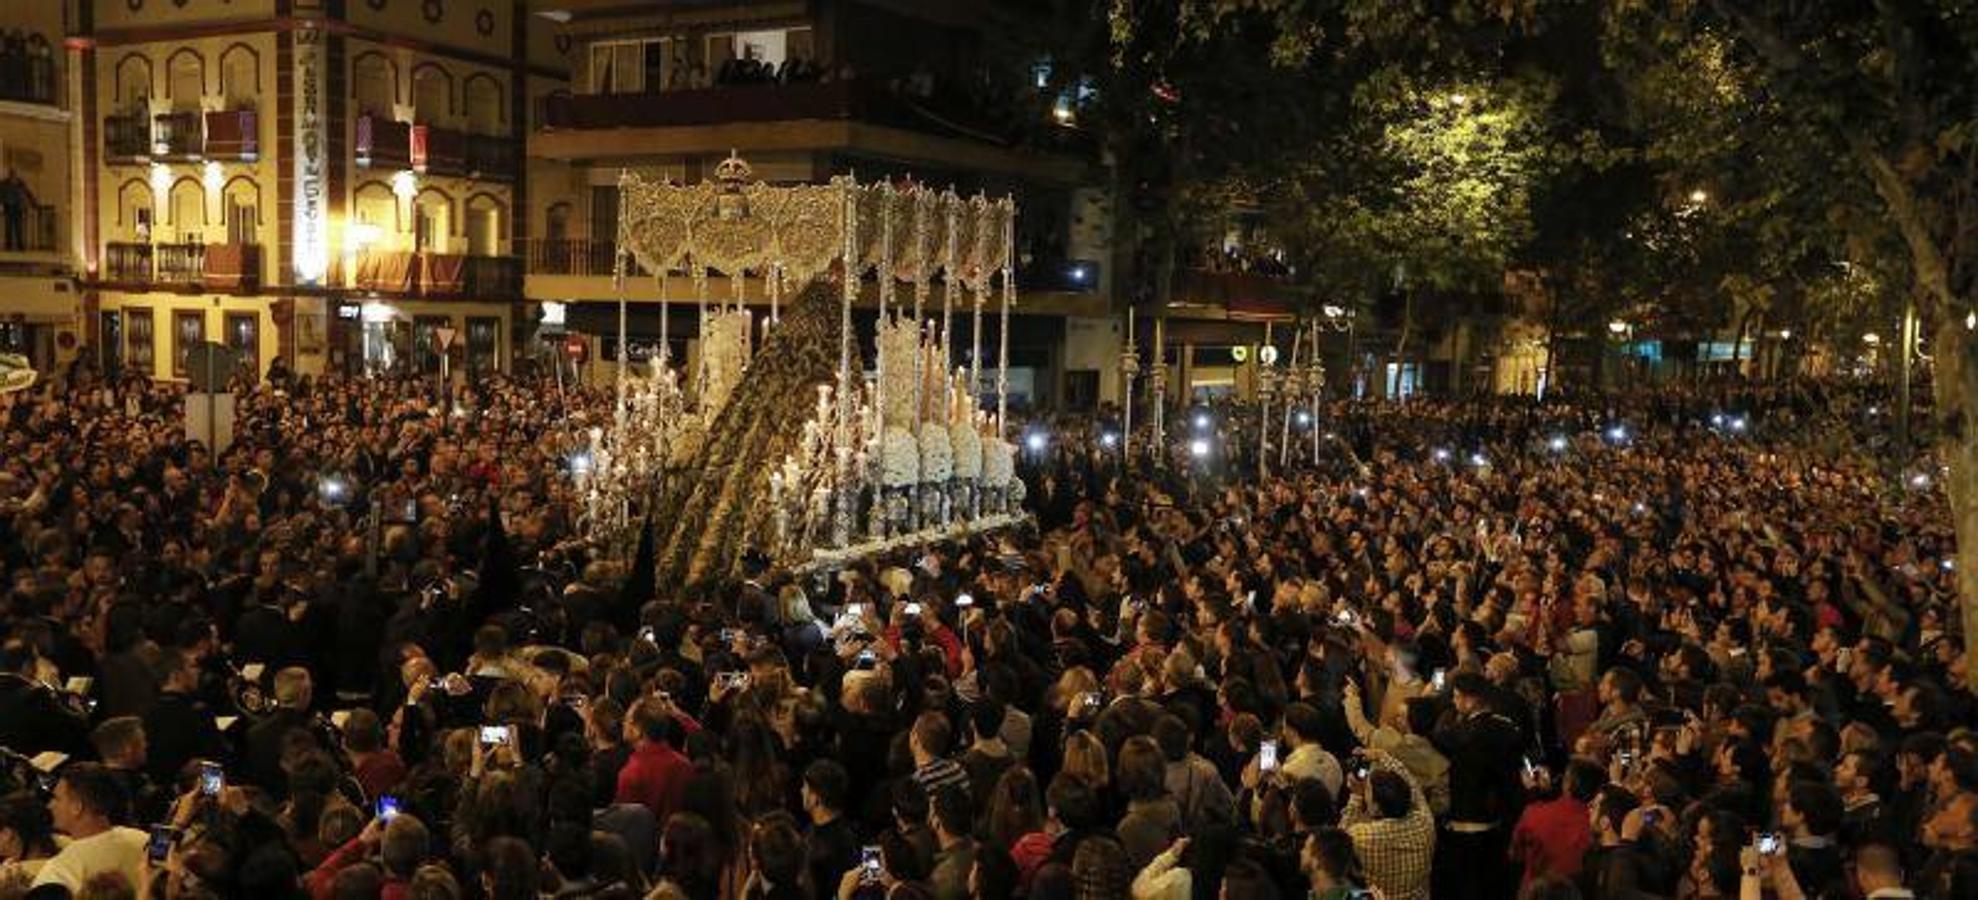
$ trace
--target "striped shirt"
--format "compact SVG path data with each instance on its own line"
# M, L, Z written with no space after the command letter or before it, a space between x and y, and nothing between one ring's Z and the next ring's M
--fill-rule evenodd
M966 792L970 789L970 783L966 770L955 761L945 758L938 758L913 771L912 778L919 785L930 800L942 790L949 787L956 787Z

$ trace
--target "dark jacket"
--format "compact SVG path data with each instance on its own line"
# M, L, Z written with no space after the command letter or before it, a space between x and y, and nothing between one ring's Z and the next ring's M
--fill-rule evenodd
M1447 821L1498 825L1508 828L1517 820L1522 808L1522 788L1520 780L1522 741L1518 727L1508 718L1494 711L1484 710L1457 719L1436 730L1431 741L1450 762L1450 804Z
M196 696L167 690L159 694L155 703L142 715L147 742L147 771L153 781L162 784L173 784L186 765L195 759L222 759L227 748L214 720L214 715Z

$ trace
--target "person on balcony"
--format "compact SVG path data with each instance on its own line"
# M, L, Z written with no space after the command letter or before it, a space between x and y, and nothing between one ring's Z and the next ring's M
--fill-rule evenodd
M4 249L11 252L27 250L25 215L29 200L28 192L24 183L17 175L11 174L0 182L0 220L4 220Z

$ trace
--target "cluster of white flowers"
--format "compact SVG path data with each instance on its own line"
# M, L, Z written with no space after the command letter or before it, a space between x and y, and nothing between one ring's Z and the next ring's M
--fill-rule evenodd
M911 431L900 427L888 427L885 432L881 462L881 482L884 487L897 487L910 486L918 482L920 457L919 448Z
M950 478L954 467L948 431L940 422L925 422L920 434L921 466L922 481L944 483Z
M991 437L983 442L983 483L989 487L1005 487L1014 479L1015 446L1006 440Z
M949 427L949 437L953 460L953 476L970 481L977 478L982 474L982 440L972 423L960 422Z

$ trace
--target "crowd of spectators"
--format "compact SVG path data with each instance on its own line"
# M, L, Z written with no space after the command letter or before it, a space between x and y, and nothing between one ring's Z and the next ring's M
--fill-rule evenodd
M743 578L627 595L624 560L592 559L575 524L567 458L588 423L609 415L609 393L495 378L472 386L286 377L243 395L233 442L217 452L183 436L175 387L63 380L0 398L1 733L11 791L0 797L0 897L650 898L1529 898L1978 896L1978 736L1958 623L1953 542L1940 469L1909 465L1893 478L1873 438L1889 427L1872 390L1830 383L1610 397L1334 404L1303 428L1322 430L1320 458L1261 479L1243 454L1251 410L1179 412L1156 451L1123 458L1105 420L1055 423L1023 465L1038 526L944 543L813 574L742 560Z

